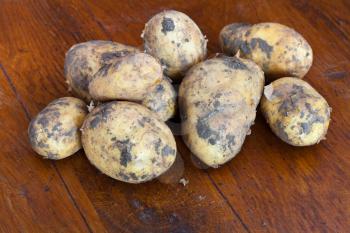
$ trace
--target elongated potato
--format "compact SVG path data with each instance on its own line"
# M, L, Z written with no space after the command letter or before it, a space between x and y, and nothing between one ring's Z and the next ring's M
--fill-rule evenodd
M259 67L251 61L235 57L230 57L223 56L210 59L198 64L189 71L180 86L179 95L180 110L182 121L182 132L184 141L194 155L207 165L213 167L217 167L233 158L240 150L246 136L250 131L250 127L254 121L256 113L256 108L259 102L262 92L264 84L264 77L263 73Z
M150 19L146 24L142 37L144 41L144 45L146 52L159 59L164 67L164 71L166 75L175 80L180 80L187 70L192 66L205 58L207 50L207 41L196 24L186 14L172 10L168 10L157 14Z
M117 59L112 62L102 67L94 76L89 85L89 92L93 99L102 101L119 99L120 100L142 101L150 88L161 82L163 76L162 72L162 68L160 64L156 59L149 55L144 53L133 53Z
M282 77L289 76L301 78L306 74L312 65L313 57L313 53L311 48L307 41L298 33L294 30L284 25L276 23L261 23L253 25L235 23L224 27L220 34L220 43L223 51L227 54L234 54L240 51L240 56L252 60L260 66L271 81L277 78Z
M172 165L175 160L176 154L176 145L175 140L170 130L162 121L158 120L155 114L143 106L135 103L122 101L115 101L100 105L90 112L85 121L82 128L82 143L86 154L91 163L106 175L118 180L131 183L141 183L152 179L163 173Z
M64 67L66 79L69 86L75 94L82 98L86 100L91 100L91 97L88 91L89 83L94 75L100 68L106 64L110 64L114 59L121 57L131 52L135 52L139 51L138 49L133 47L110 41L95 40L77 44L71 47L66 54L65 62Z
M145 96L142 102L142 106L143 105L157 114L157 115L161 120L165 121L171 118L175 115L176 111L177 103L177 94L172 84L170 78L164 77L162 81L158 84L152 87L149 91Z
M28 129L28 134L32 148L39 154L45 158L52 159L61 159L69 156L73 154L81 148L80 133L80 128L87 113L87 110L84 102L79 99L71 97L63 97L52 102L39 113L31 122Z
M290 77L284 77L273 82L264 88L264 95L261 101L261 109L265 117L273 132L281 139L290 145L299 146L306 146L315 144L324 139L329 125L331 109L326 101L314 88L304 81Z

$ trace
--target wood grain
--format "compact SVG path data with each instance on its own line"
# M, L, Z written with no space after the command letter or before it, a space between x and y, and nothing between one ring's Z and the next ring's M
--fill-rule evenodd
M2 130L0 131L1 145L0 176L0 215L1 217L0 232L46 232L52 229L58 229L63 232L64 231L77 232L88 231L88 227L81 216L79 215L78 210L69 196L55 164L48 160L43 160L33 154L27 138L27 126L29 122L23 107L20 103L20 98L8 75L0 63L0 126Z
M348 1L260 1L159 1L65 0L35 1L0 1L0 120L1 155L0 166L0 232L348 232L350 225L350 93L350 30L349 17L350 5ZM234 22L248 22L252 23L268 21L280 22L296 29L309 41L314 51L314 64L305 79L325 97L333 109L331 125L326 140L315 146L302 148L288 146L273 135L259 113L251 135L247 139L241 152L235 159L218 169L199 170L191 159L191 155L181 139L177 137L178 150L184 160L185 168L184 177L190 181L186 187L176 183L167 184L157 181L139 185L124 184L104 176L91 166L81 151L75 155L62 161L52 162L40 159L30 148L26 133L28 121L53 99L68 95L63 73L64 54L70 46L76 43L93 39L110 39L123 43L137 46L142 44L140 35L146 21L154 14L165 9L175 9L187 13L199 26L209 39L209 50L212 54L219 51L217 36L223 25Z

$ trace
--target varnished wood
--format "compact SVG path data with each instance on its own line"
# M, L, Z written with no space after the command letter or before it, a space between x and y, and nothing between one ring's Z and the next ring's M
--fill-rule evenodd
M243 1L162 1L64 0L36 1L0 1L0 138L1 142L0 177L0 232L348 232L350 228L350 94L350 30L349 1L263 1L259 0ZM325 97L333 109L332 120L326 141L312 147L296 148L287 145L273 135L259 112L251 135L247 139L240 154L230 162L218 169L201 170L196 167L180 137L177 138L178 149L185 163L184 177L190 181L184 188L181 184L165 184L159 181L138 185L125 184L106 177L89 164L82 151L69 158L55 162L43 160L30 149L26 133L28 121L53 99L70 94L64 81L63 70L64 55L68 48L75 43L95 39L110 39L123 43L138 46L142 43L140 35L146 21L154 14L165 9L175 9L187 13L209 38L209 54L219 52L218 33L224 25L234 22L247 22L254 23L268 21L280 22L296 29L310 42L314 52L314 64L305 79Z

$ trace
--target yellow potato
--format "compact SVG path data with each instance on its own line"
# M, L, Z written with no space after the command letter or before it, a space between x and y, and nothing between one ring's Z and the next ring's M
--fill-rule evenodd
M110 41L95 40L77 44L71 47L66 54L65 62L64 67L66 79L69 86L75 94L82 98L86 100L91 100L91 97L88 91L89 82L90 82L94 74L103 66L110 63L117 58L124 56L129 53L139 51L138 49L133 47Z
M90 162L103 173L115 179L130 183L139 183L147 181L157 177L169 169L175 160L176 154L176 145L175 140L169 128L162 121L158 120L156 114L139 104L123 101L115 101L97 106L87 117L82 128L82 143L86 154Z
M151 87L156 85L161 82L163 75L161 65L156 59L149 55L144 53L133 53L117 59L112 62L102 67L94 76L89 85L89 92L93 99L102 101L119 99L119 100L142 101L144 97L148 92Z
M217 167L233 158L240 150L246 136L250 131L250 127L254 121L256 113L256 108L259 102L262 92L264 84L264 77L263 73L259 67L251 61L235 57L220 56L212 59L207 60L198 64L189 71L180 86L179 95L179 102L182 121L182 132L184 141L194 155L207 165L213 167Z
M61 159L69 156L73 154L81 148L80 133L80 128L87 113L85 103L79 99L71 97L63 97L52 102L39 113L31 122L28 129L28 134L32 148L39 154L45 158L52 159Z
M142 102L142 106L143 105L152 111L156 113L159 118L163 121L166 121L174 116L176 112L177 102L177 93L172 85L171 80L165 77L160 83L152 87L149 91L145 96Z
M301 35L291 28L277 23L260 23L251 26L244 24L235 24L229 25L223 28L220 34L220 41L223 51L228 54L234 54L239 51L241 57L250 59L259 65L270 80L273 80L280 77L291 76L301 78L306 74L312 65L313 57L312 49L308 43Z
M221 49L225 54L230 55L234 55L239 51L241 46L244 47L245 39L245 34L247 30L251 27L251 25L247 23L233 23L228 25L227 25L221 30L219 38L219 42L221 47Z
M306 146L315 144L324 139L329 125L331 109L325 99L311 86L307 82L290 77L284 77L273 82L264 88L264 95L261 101L261 109L265 117L273 132L281 139L290 145L299 146Z
M157 14L154 16L146 23L144 31L142 35L144 42L145 51L155 57L159 59L164 67L164 71L166 75L175 80L180 80L187 70L192 66L205 58L207 50L207 41L198 27L193 20L183 13L172 10L168 10Z

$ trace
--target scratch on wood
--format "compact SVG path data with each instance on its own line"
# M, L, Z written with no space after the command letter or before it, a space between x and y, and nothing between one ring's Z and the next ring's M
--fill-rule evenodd
M226 197L222 192L214 181L211 177L207 171L206 172L207 174L209 179L221 196L227 204L235 216L236 217L237 217L239 221L242 225L246 232L251 233L251 232L248 227L243 221L239 214L238 213L231 204Z
M342 79L348 76L348 73L345 71L329 71L325 73L325 76L332 79Z
M26 116L29 121L31 118L29 111L27 107L24 103L14 84L12 80L8 74L6 70L0 61L0 68L3 74L7 80L10 86L16 97L16 98L22 107Z
M110 41L111 39L112 41L112 37L110 33L109 32L99 20L98 21L95 15L94 15L91 9L85 1L82 1L87 11L87 12L90 16L102 30L104 33L105 34L106 34Z
M27 107L23 101L14 84L11 78L4 67L0 61L0 68L2 72L6 78L11 88L15 95L17 100L20 104L23 109L24 112L26 117L28 120L29 122L31 119L31 115L30 117L29 111ZM76 202L71 193L59 170L57 168L54 162L55 161L51 161L51 164L55 169L68 194L68 196L71 200L77 210L81 216L89 231L90 232L92 233L93 232L85 217L82 213Z

